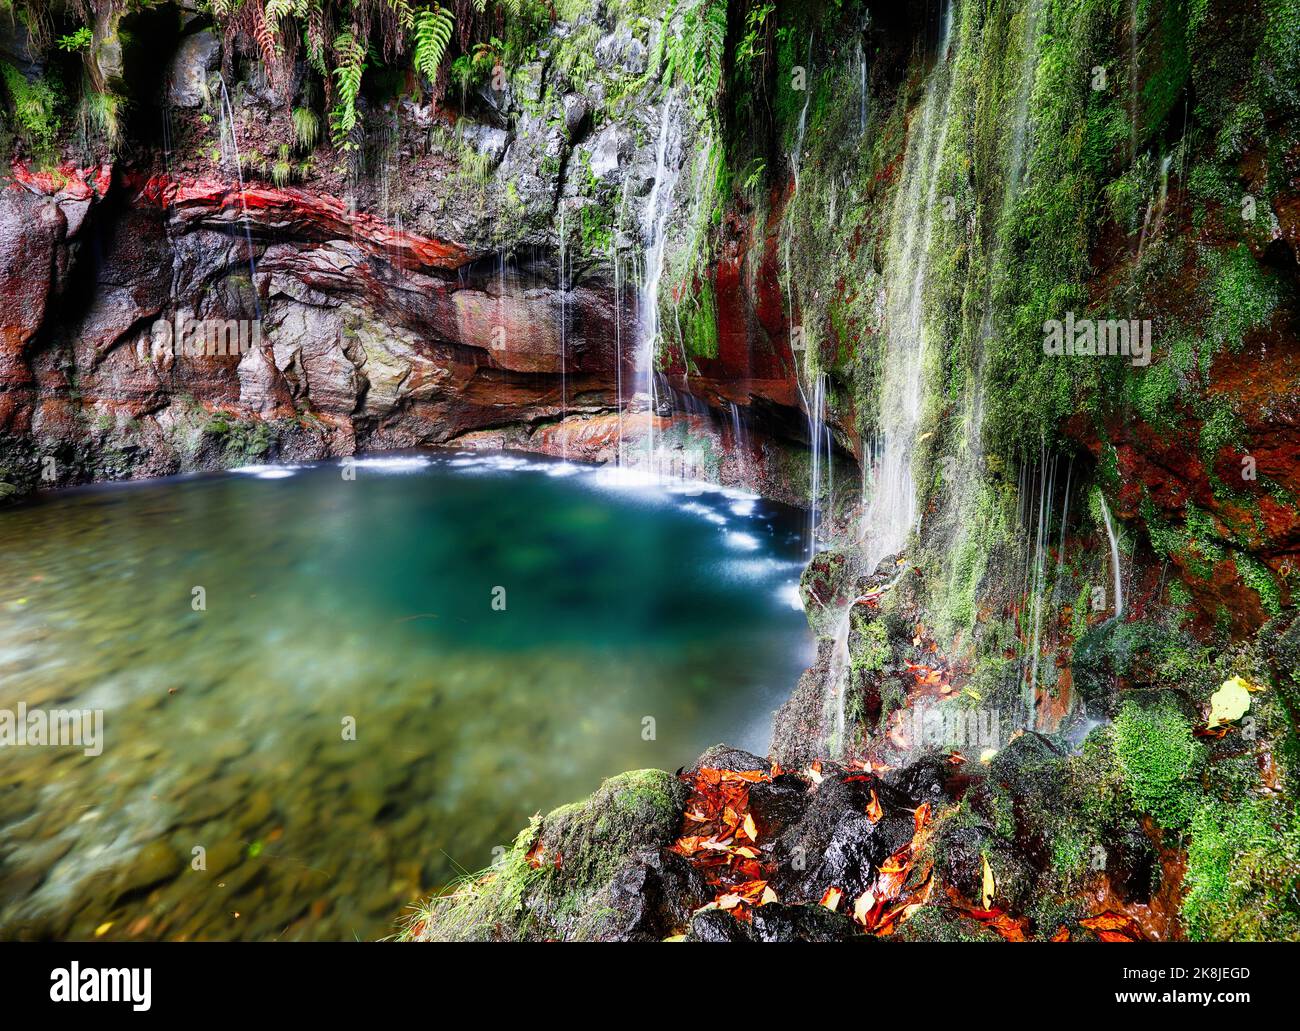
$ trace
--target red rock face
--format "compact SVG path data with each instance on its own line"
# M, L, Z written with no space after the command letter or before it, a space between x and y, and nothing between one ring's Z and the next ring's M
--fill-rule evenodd
M116 184L106 168L35 175L19 165L11 187L0 194L0 423L7 434L0 463L32 480L40 456L62 455L60 482L127 474L149 475L226 461L203 432L214 416L275 426L274 457L303 460L367 449L438 443L494 427L514 427L511 445L609 460L609 429L617 415L533 434L525 428L577 411L594 417L617 407L619 380L633 382L636 297L616 299L611 282L581 280L562 298L547 271L514 267L440 239L402 232L329 196L158 176ZM800 408L781 292L775 223L755 248L747 224L736 222L732 247L710 275L718 298L721 352L691 375L670 369L669 380L720 408L728 402ZM239 355L152 353L149 336L159 320L179 326L178 319L251 321L259 325L258 345ZM800 498L782 478L799 465L785 457L764 462L762 442L729 445L720 421L679 412L678 429L697 431L725 456L715 473L735 482L771 480L772 494ZM634 439L641 417L628 415L622 428ZM109 467L101 459L110 450L129 464Z
M781 271L779 234L781 199L778 195L773 213L758 240L750 220L733 211L727 215L727 237L717 262L705 273L715 301L718 353L716 358L692 356L693 371L688 372L677 355L668 371L674 386L717 402L747 406L761 400L798 411L801 405L797 376L800 360L792 351Z
M106 168L34 174L19 166L10 187L0 192L0 426L5 432L0 455L8 479L32 482L39 456L59 454L64 460L59 482L132 472L150 474L221 461L201 439L203 424L219 411L239 420L276 422L279 454L309 459L364 448L435 443L477 428L558 416L562 393L598 408L616 403L615 301L601 281L577 285L564 300L566 328L561 348L560 295L513 268L504 274L475 265L478 256L452 243L393 230L372 216L350 212L340 201L292 190L244 189L214 182L155 178L110 189ZM157 319L171 325L176 318L257 323L259 344L241 355L152 354L148 338ZM110 447L134 462L129 469L103 467L99 455Z

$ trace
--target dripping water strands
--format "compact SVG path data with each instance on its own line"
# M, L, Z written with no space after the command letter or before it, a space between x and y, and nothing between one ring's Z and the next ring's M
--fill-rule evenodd
M1120 562L1120 554L1117 537L1112 516L1103 492L1098 490L1099 505L1108 539L1114 596L1114 613L1107 622L1118 620L1122 615L1124 610L1123 577Z
M637 360L637 381L635 385L638 401L647 405L645 470L654 475L657 471L656 460L655 423L660 411L655 371L660 335L659 292L664 269L668 220L672 210L672 195L680 170L681 129L677 118L676 89L670 89L664 99L657 142L654 181L646 206L644 217L644 281L640 301L640 339Z
M218 75L221 100L221 129L220 136L224 163L233 168L237 179L242 213L254 307L256 320L261 321L260 300L257 293L256 276L256 262L242 168L242 157L239 150L234 113L229 97L224 77Z
M939 60L930 75L919 120L909 140L891 224L886 309L887 326L881 399L879 459L873 471L873 487L866 518L868 568L874 568L883 557L900 551L918 518L912 462L923 406L925 344L924 296L930 269L930 243L934 228L942 157L951 118L951 78L949 51L952 9L945 6Z
M567 247L567 239L565 213L566 204L561 199L558 214L558 266L557 289L559 296L559 342L560 388L561 395L559 429L562 462L568 462L567 434L564 429L563 423L568 414L567 372L568 286L568 271L566 263Z
M965 437L970 453L960 468L964 470L978 469L983 457L982 428L984 409L984 372L987 352L994 339L1000 300L1008 283L1009 268L1005 259L1014 231L1014 208L1022 192L1034 141L1034 128L1030 115L1030 106L1040 55L1040 25L1044 0L1031 0L1025 11L1020 41L1020 60L1011 122L1007 134L1009 143L1001 176L1001 195L988 265L989 273L984 286L983 312L974 355L974 366L966 418ZM957 548L966 526L965 522L954 524L952 547Z
M819 513L822 493L822 466L823 446L826 435L826 373L819 373L814 380L812 402L808 414L811 456L810 463L810 487L807 541L807 553L809 560L816 554L818 547Z
M1136 256L1139 263L1149 240L1157 238L1163 225L1168 196L1169 173L1173 158L1172 152L1164 156L1161 161L1157 196L1148 203L1140 233Z
M928 77L920 115L907 141L901 180L897 188L890 227L886 287L886 331L878 439L871 448L870 493L862 528L863 546L855 556L872 572L887 555L900 553L919 518L911 466L923 409L925 344L924 295L929 273L930 240L933 235L942 159L952 112L950 41L953 21L951 3L943 8L938 58ZM833 707L831 754L840 756L846 744L845 708L849 669L848 650L851 604L842 614L824 687L825 704Z
M1030 624L1022 629L1028 640L1028 650L1022 653L1021 678L1026 685L1026 728L1033 729L1038 723L1038 695L1041 658L1043 609L1047 588L1048 553L1052 536L1052 520L1059 455L1049 454L1045 441L1040 446L1037 463L1022 479L1022 487L1027 489L1025 507L1022 516L1022 531L1027 539L1031 530L1033 534L1032 547L1026 546L1027 557L1022 595ZM1037 503L1033 502L1036 482ZM1064 504L1068 505L1068 487ZM1057 577L1060 569L1058 557Z

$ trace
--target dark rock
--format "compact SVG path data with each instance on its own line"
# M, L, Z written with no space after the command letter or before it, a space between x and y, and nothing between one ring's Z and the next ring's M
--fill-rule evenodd
M709 748L693 763L682 771L684 775L693 778L700 769L709 768L737 772L770 771L771 763L766 759L721 743Z
M806 812L811 795L808 784L800 778L791 774L782 774L770 781L754 784L749 791L750 811L759 832L759 840L764 841L780 836L786 829L800 820Z
M842 913L834 912L818 904L792 905L772 903L753 910L751 931L753 939L762 942L843 942L861 938L852 920Z
M754 941L750 927L746 923L736 920L730 913L716 909L699 912L693 917L685 940L689 942L722 943L749 942Z
M780 834L774 851L779 865L770 880L780 899L817 902L828 886L835 886L853 899L870 886L880 865L913 839L914 818L907 808L908 801L878 779L845 781L828 771L812 796L803 818ZM866 813L874 789L885 815L874 825Z
M647 850L634 857L616 875L605 896L605 903L616 913L603 919L607 932L601 937L630 941L660 941L686 927L693 912L712 897L704 879L690 863L674 853L658 850Z
M207 81L210 75L217 70L220 60L220 42L211 30L202 30L183 38L171 63L169 75L168 99L175 107L196 108L204 104L208 97Z

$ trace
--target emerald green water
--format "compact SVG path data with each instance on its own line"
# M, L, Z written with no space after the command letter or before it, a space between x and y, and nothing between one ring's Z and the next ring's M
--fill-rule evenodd
M485 868L534 812L585 796L607 775L640 766L675 769L719 739L764 752L770 717L810 659L811 638L792 598L800 567L800 517L791 510L736 493L622 483L611 472L502 455L415 454L360 461L350 482L337 464L190 477L72 491L0 513L0 710L102 709L102 755L72 746L0 746L0 938L334 939L388 935L407 904L462 872ZM194 587L204 590L206 609L194 609Z

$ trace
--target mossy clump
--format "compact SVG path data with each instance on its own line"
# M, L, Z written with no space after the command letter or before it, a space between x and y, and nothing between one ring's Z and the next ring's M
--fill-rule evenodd
M399 936L402 940L593 940L604 936L617 912L609 888L620 871L639 854L671 844L680 826L687 790L679 780L664 771L649 769L625 773L606 780L588 800L555 808L543 818L535 817L498 864L417 905Z
M1114 754L1135 808L1152 817L1162 828L1184 829L1195 815L1200 794L1196 778L1204 763L1203 749L1193 736L1191 724L1171 699L1166 697L1149 704L1129 699L1122 705L1114 723L1113 746Z
M1300 939L1300 815L1283 803L1251 799L1235 805L1207 802L1196 812L1192 820L1182 913L1188 937L1194 940L1272 941Z

